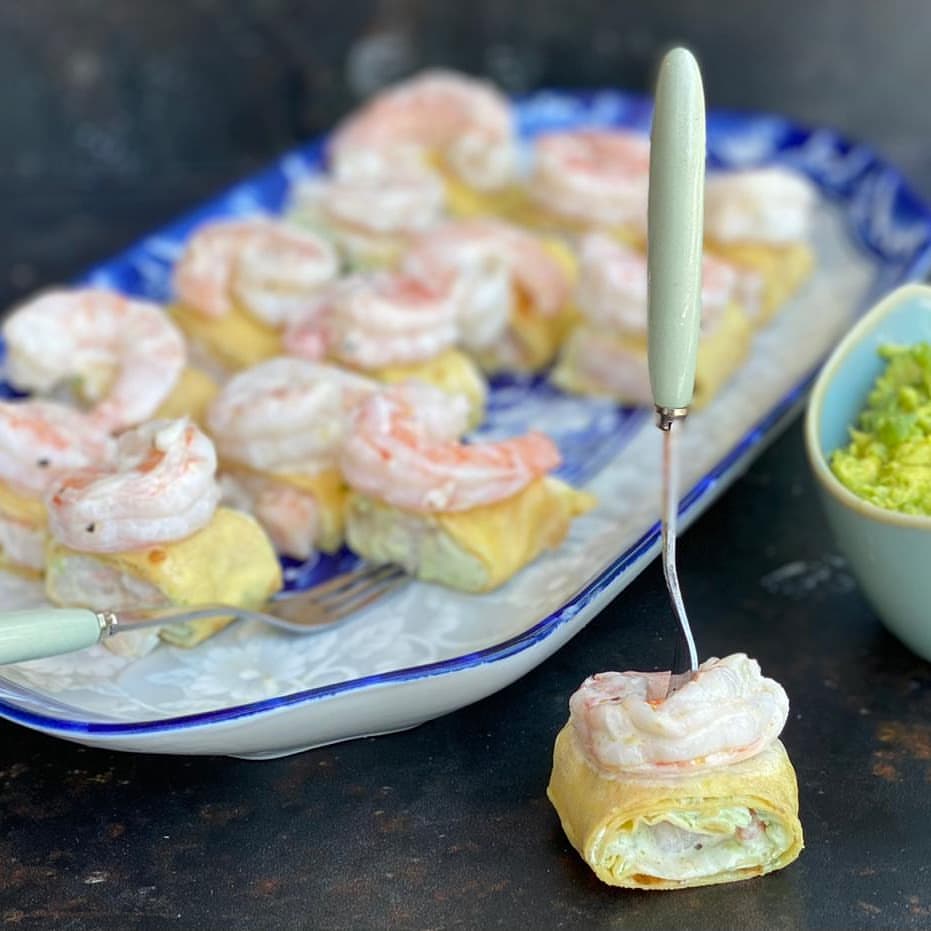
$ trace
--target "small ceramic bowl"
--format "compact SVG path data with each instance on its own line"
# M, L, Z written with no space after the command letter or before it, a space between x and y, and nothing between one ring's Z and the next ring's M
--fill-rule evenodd
M859 498L835 477L829 466L829 455L849 442L849 430L865 406L871 388L886 366L876 352L881 345L889 343L908 345L931 340L931 286L907 285L893 292L866 314L840 343L821 372L812 391L805 422L806 449L835 538L869 602L888 629L924 659L931 659L931 517L907 515L883 509Z

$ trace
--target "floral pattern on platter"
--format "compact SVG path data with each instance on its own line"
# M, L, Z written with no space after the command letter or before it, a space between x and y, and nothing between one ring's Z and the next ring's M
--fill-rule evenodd
M80 723L132 724L137 731L148 722L250 706L261 715L282 696L306 693L307 702L334 685L361 692L393 683L415 683L428 665L442 675L457 676L470 662L496 662L494 647L549 636L581 614L573 597L609 566L618 567L621 588L635 576L633 553L655 539L659 508L656 479L660 440L645 411L619 408L609 402L563 396L541 378L507 376L494 381L487 421L477 434L488 439L540 426L555 436L565 458L562 475L589 488L599 497L599 508L575 523L563 548L540 559L502 589L477 598L415 582L334 630L298 639L263 626L237 623L191 652L164 646L133 664L101 648L7 667L0 678L0 713L29 723L28 714L42 714L71 726ZM808 173L823 194L814 237L819 267L813 281L758 338L748 364L709 409L690 417L683 439L684 521L692 520L722 489L734 465L745 461L800 398L820 358L878 290L922 274L931 255L931 217L898 177L863 146L854 146L826 130L806 131L780 118L710 113L708 120L710 165L721 168L781 161ZM280 210L290 182L320 169L322 146L319 142L290 153L265 172L88 273L82 280L159 300L168 297L169 269L191 229L205 218ZM543 90L517 102L520 130L527 138L547 129L584 125L618 125L647 130L651 111L647 99L610 90L577 95ZM345 555L284 564L288 587L303 588L352 565L354 557ZM37 592L4 580L0 595L8 607L36 600Z

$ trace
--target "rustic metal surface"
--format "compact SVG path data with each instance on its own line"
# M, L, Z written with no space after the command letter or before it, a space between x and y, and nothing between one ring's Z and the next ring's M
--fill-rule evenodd
M554 736L566 717L568 696L586 674L604 668L651 668L668 662L673 634L657 565L563 650L521 681L484 702L408 733L347 744L273 762L146 757L91 751L0 723L0 924L79 929L103 927L550 928L922 928L931 926L931 849L927 821L931 774L931 667L910 654L880 627L839 560L819 512L796 424L681 542L682 579L703 649L709 655L745 650L786 686L793 704L784 739L798 771L807 848L798 863L777 875L736 885L670 894L630 894L601 887L569 847L544 794ZM656 51L674 39L688 40L702 58L709 105L767 108L840 127L873 142L931 192L931 110L915 91L931 78L925 7L919 2L734 4L547 2L530 15L525 4L396 2L300 3L282 0L148 4L34 1L0 4L0 90L5 124L0 152L0 293L5 301L77 271L329 122L376 79L438 60L492 73L515 90L538 84L648 86Z

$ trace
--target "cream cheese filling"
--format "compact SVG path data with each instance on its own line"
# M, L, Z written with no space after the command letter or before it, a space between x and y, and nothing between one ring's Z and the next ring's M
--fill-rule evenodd
M633 821L607 839L599 838L596 848L603 844L600 860L617 879L639 874L674 881L687 881L749 868L764 867L777 859L790 846L791 838L777 817L770 813L741 806L725 806L712 813L683 809Z

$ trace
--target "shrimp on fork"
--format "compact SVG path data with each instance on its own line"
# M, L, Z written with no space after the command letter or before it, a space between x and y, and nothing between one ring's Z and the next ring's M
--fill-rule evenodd
M8 348L8 378L15 387L25 391L47 393L65 382L78 381L80 392L94 404L89 413L92 423L114 433L150 418L171 393L185 368L187 354L183 336L159 306L102 289L89 288L48 291L16 309L3 325L3 336Z
M703 663L694 679L664 700L669 673L607 672L589 677L569 701L574 728L592 760L605 770L624 773L679 774L732 764L757 754L780 734L788 715L788 700L782 687L774 680L763 677L758 663L741 653L720 659L712 658Z

